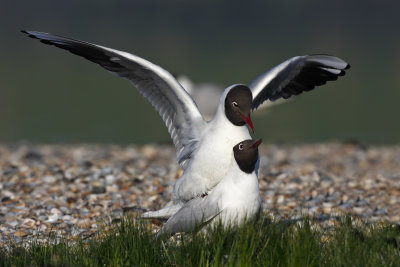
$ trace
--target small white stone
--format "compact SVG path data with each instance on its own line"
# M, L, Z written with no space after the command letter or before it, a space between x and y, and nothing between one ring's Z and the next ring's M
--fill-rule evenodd
M47 175L42 178L45 183L52 184L56 182L56 178L53 176Z
M24 220L22 224L22 227L31 228L34 226L35 226L36 222L35 220L28 218Z
M332 208L334 205L334 203L328 202L323 202L322 204L324 208Z
M277 203L283 203L285 199L286 198L282 195L280 195L277 199Z
M113 184L116 180L115 176L110 174L111 175L107 175L105 178L107 184Z
M53 208L49 211L53 214L62 215L62 213L59 209L55 208Z
M20 223L16 220L11 221L6 223L13 227L15 227Z
M63 221L69 221L73 219L73 217L69 215L64 215L62 218Z
M48 227L44 224L40 225L40 226L38 230L41 231L45 231L47 228Z
M365 209L362 207L353 207L353 211L358 214L362 213Z
M47 221L45 222L53 223L57 222L59 217L59 215L57 214L53 214L49 216Z

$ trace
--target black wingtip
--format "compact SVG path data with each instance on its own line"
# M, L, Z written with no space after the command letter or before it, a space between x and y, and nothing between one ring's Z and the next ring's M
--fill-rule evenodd
M28 35L28 37L34 38L38 39L37 38L33 33L32 35L31 31L23 30L21 30L21 32Z
M348 65L344 68L346 69L350 69L351 65L350 64L346 64Z

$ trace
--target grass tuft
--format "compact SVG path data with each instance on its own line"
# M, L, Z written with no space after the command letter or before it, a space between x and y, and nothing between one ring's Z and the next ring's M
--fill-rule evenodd
M8 248L0 248L0 266L162 266L400 266L400 226L389 224L368 225L364 224L355 224L351 217L345 217L334 229L324 230L313 226L312 220L305 218L299 222L283 221L273 221L262 215L258 220L252 221L239 228L225 229L219 226L192 234L176 236L170 239L155 239L152 233L151 225L147 222L131 218L123 218L119 225L107 225L102 227L108 231L101 231L92 240L77 240L73 242L64 239L44 245L34 241L28 245L20 246L10 244Z

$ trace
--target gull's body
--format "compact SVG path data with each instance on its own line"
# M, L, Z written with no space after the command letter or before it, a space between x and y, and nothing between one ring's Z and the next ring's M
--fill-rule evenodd
M250 170L243 171L237 161L237 158L232 155L230 164L227 172L222 180L210 191L208 195L201 197L197 197L187 202L175 213L174 213L164 225L158 234L173 234L179 232L190 232L194 230L199 226L207 223L216 224L221 223L223 227L233 226L241 224L246 220L251 219L258 213L261 207L261 200L257 176L255 172L255 166L258 156L257 146L262 142L259 140L253 151L254 155L247 156L241 159L243 161L252 161ZM250 145L256 143L247 139L247 141Z
M174 186L172 197L174 204L185 202L199 195L199 192L206 193L218 183L225 175L229 165L231 164L232 158L230 152L233 146L243 140L252 139L246 126L236 126L231 123L225 115L225 111L223 103L225 96L231 89L227 88L221 97L217 112L212 120L207 123L197 150L192 161L191 161L181 177L177 181Z
M170 134L176 149L177 161L184 170L184 174L175 184L172 198L174 204L180 204L170 209L174 211L195 196L201 196L217 185L226 174L232 159L231 150L234 145L242 140L249 139L250 135L245 123L253 128L250 116L250 111L257 109L263 102L269 100L274 101L280 98L286 99L290 97L312 89L345 74L344 70L350 66L344 61L336 57L324 55L310 55L293 57L270 70L258 76L248 87L243 85L232 85L226 89L221 97L216 114L212 120L208 122L204 120L194 101L177 80L165 69L133 54L81 41L40 32L28 31L22 31L33 38L39 39L41 42L67 50L74 54L81 56L101 66L116 75L129 80L139 91L151 103L161 116ZM167 218L173 214L171 210L166 214Z
M167 233L173 234L179 232L192 232L197 226L207 222L214 223L220 223L225 227L241 224L246 219L251 219L257 214L261 206L261 200L257 176L254 171L251 175L242 173L236 164L233 164L225 176L207 196L195 198L187 202L173 214L163 227L160 234Z

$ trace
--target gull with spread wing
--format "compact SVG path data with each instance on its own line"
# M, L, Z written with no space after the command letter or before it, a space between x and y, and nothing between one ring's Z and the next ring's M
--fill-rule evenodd
M202 117L194 101L177 80L165 69L133 54L82 41L41 32L31 31L21 31L33 38L39 39L42 43L58 47L85 58L99 65L114 74L130 81L139 91L151 103L161 116L172 138L176 151L177 160L184 172L175 184L172 196L174 207L161 214L153 213L147 216L152 217L161 217L168 218L178 210L183 204L196 197L204 195L217 185L225 175L231 162L232 155L231 151L233 146L243 140L251 139L246 123L254 132L253 126L250 116L250 112L258 108L263 102L268 100L272 101L282 98L286 99L290 97L312 89L345 74L345 69L349 68L349 64L337 57L326 55L309 55L293 57L259 76L247 86L242 84L236 84L226 88L220 98L216 113L211 121L206 122Z

